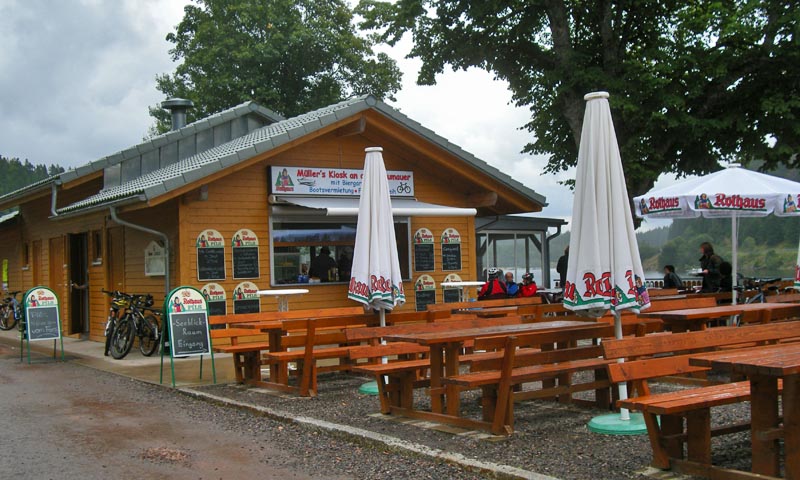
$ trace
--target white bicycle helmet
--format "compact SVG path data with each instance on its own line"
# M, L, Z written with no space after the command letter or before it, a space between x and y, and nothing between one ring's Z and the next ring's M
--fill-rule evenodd
M500 270L496 267L491 267L487 269L487 274L488 278L493 278L498 276Z

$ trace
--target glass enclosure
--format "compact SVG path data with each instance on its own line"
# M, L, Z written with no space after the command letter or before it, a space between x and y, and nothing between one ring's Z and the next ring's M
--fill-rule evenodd
M482 231L477 234L477 270L480 280L484 280L486 276L486 269L490 267L500 268L504 273L511 271L514 275L514 280L519 282L523 274L527 272L533 273L536 283L543 284L542 266L547 264L544 258L544 252L542 246L543 237L545 232L502 232Z

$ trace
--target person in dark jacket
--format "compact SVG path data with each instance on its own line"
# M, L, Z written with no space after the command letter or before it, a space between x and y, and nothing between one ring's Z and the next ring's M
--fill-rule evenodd
M720 290L722 277L720 270L720 266L723 262L722 258L714 253L713 246L708 242L703 242L700 246L700 250L702 254L701 258L699 259L701 271L700 274L703 278L701 291L705 293L712 292L717 292Z
M569 250L569 246L567 246L564 251L564 253L558 260L557 264L556 269L559 274L560 278L560 282L559 287L563 289L565 287L568 265Z
M663 288L674 288L683 289L683 283L679 276L675 272L675 267L672 265L665 265L664 270Z

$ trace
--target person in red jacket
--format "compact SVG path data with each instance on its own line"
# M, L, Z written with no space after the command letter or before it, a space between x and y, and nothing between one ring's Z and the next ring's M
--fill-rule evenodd
M538 288L533 278L533 274L527 271L522 277L522 282L519 286L519 290L518 297L531 297L536 295Z
M490 267L487 271L488 278L485 284L481 288L478 295L478 300L507 298L507 290L505 284L499 280L499 269L495 267Z

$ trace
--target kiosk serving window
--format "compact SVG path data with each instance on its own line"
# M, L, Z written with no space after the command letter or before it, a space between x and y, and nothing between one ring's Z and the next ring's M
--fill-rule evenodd
M357 218L351 217L340 217L335 219L324 217L303 216L293 218L271 217L271 285L282 285L316 283L345 283L349 281L355 243ZM403 279L410 280L410 222L407 218L395 219L395 232L398 252Z

